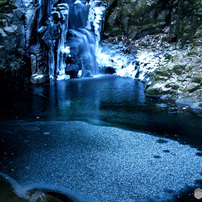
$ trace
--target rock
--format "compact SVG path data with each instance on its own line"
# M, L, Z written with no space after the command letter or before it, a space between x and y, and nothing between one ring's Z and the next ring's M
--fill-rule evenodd
M174 65L173 70L177 75L180 75L183 71L185 67L185 65L183 65L177 64L179 65Z
M198 83L202 83L202 75L198 74L194 74L192 78L191 77L192 82Z
M6 176L0 175L0 194L1 198L0 200L3 201L9 201L22 202L26 202L27 200L20 198L15 192L15 190L13 186ZM17 184L17 182L14 183Z
M194 83L190 83L185 87L184 91L186 92L187 90L190 94L191 93L195 91L200 88L200 84Z
M30 58L31 62L31 73L34 74L36 73L37 69L37 59L35 55L31 54Z
M25 26L26 42L26 46L28 47L29 45L32 32L34 21L36 14L36 10L33 4L32 5L32 1L28 0L25 3L24 1L24 5L28 8L25 13Z
M61 200L55 197L36 189L33 189L25 191L25 194L23 188L23 187L14 180L11 178L3 174L0 174L0 199L1 201L24 202L36 201L47 202L61 202L64 200ZM65 195L55 193L55 195L57 195L67 201L73 201L71 198ZM18 189L14 188L17 187ZM19 192L16 191L18 190Z
M198 113L196 114L201 114L202 112L202 102L195 102L197 103L193 103L193 106L192 104L190 108L193 110L194 110L194 112Z
M106 67L105 74L115 74L116 73L116 69L112 67Z
M3 40L4 39L2 38L7 37L7 35L5 31L1 28L0 29L0 37L2 42Z
M0 62L2 57L3 59L4 55L4 46L1 46L0 44Z
M47 202L62 202L62 200L56 198L48 194L47 194L35 189L31 189L33 190L28 190L26 193L27 197L29 201L40 201L44 202L42 201Z
M42 75L37 74L33 74L31 77L31 81L30 79L31 83L36 84L40 84L45 83L49 81L49 75L45 75L41 74Z
M151 86L149 86L146 90L146 94L151 95L159 95L160 97L161 93L162 84L155 84Z
M177 90L179 87L180 86L176 83L172 85L172 87L171 85L172 89Z
M18 26L16 25L11 25L13 26L8 26L3 28L5 33L8 35L15 34L17 32Z
M176 100L176 104L188 105L188 106L193 104L193 101L188 98L185 98L181 97Z
M25 13L23 9L19 8L15 10L14 9L14 14L18 20L21 20Z

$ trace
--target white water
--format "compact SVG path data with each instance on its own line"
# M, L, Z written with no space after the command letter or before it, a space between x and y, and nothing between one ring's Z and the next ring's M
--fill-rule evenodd
M89 1L85 0L69 0L68 3L57 4L58 0L51 0L46 3L42 1L39 2L38 18L36 27L40 36L38 39L37 43L41 45L43 51L43 44L40 43L41 39L45 42L48 47L48 69L50 78L57 78L58 80L69 79L73 73L73 77L84 77L98 75L101 70L109 67L115 70L115 74L122 77L129 77L134 79L137 78L145 82L149 77L150 72L151 72L158 67L159 60L161 60L160 56L149 53L145 53L133 54L125 53L121 50L125 48L121 41L118 45L111 44L105 45L103 47L100 45L102 28L103 26L105 8L102 3L102 1L92 0ZM43 23L48 17L49 24Z
M135 56L132 52L132 54L124 53L122 50L121 44L117 45L112 44L108 43L110 44L104 44L102 48L98 55L97 60L99 65L103 68L105 67L105 68L109 67L113 68L115 72L114 74L123 77L127 77L135 79L136 78L144 82L147 82L149 78L150 73L154 71L158 66L160 62L164 57L165 56L156 53L143 51L139 51Z
M64 56L68 56L69 52L68 51L68 47L65 46L66 41L66 37L68 30L68 25L69 11L69 7L68 5L63 3L64 4L58 4L58 6L57 6L60 10L60 12L62 16L62 22L60 26L61 30L61 36L58 43L57 56L57 60L56 73L60 76L66 75L65 74L65 66L66 68L65 59L66 57Z
M36 39L36 43L33 43L33 47L39 47L39 51L47 53L48 62L47 66L40 66L37 68L47 69L50 78L57 78L58 80L69 79L73 71L74 77L83 77L97 75L99 72L96 58L99 51L102 27L104 8L101 1L88 0L67 0L60 4L58 0L51 0L47 1L38 1L36 4L37 8L36 31L32 33L37 35Z
M92 0L88 3L85 1L76 0L73 5L73 9L70 10L70 16L69 18L70 28L68 31L70 35L67 40L67 44L70 48L70 53L68 53L71 58L70 61L72 61L68 64L62 63L63 66L59 65L59 75L65 75L65 71L77 71L77 77L83 77L95 75L99 74L98 66L96 58L99 51L100 45L101 34L103 17L104 10L105 10L103 6L101 6L101 2ZM67 38L66 29L62 34L62 39ZM65 49L61 45L58 49ZM60 60L64 60L62 57Z

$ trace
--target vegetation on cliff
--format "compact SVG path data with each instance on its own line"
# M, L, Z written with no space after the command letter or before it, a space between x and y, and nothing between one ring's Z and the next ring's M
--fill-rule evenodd
M201 39L202 31L201 16L202 14L201 9L202 1L194 0L189 0L185 1L181 0L171 0L167 1L163 0L113 0L115 1L110 1L109 8L106 14L105 31L104 35L106 38L123 35L129 38L129 41L135 41L135 48L140 52L153 52L157 55L161 55L161 56L156 69L151 73L149 81L146 84L146 94L152 96L158 96L164 99L175 99L178 103L195 105L195 107L202 107L202 96L201 79L202 75L201 64Z

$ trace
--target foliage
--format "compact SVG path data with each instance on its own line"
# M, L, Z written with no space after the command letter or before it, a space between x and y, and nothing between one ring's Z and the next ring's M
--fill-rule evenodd
M15 0L0 0L0 6L8 4L11 4L15 2Z

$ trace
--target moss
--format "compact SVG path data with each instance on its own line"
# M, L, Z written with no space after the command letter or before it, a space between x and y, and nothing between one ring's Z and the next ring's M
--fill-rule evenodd
M172 87L172 89L176 90L180 87L179 86L178 84L174 84Z
M198 83L202 83L202 76L200 75L194 75L191 80L192 80L192 82Z
M197 57L199 54L199 53L197 49L198 48L194 48L190 50L187 55L190 56L196 55Z
M173 57L171 54L167 53L164 55L165 59L171 60Z
M200 85L199 84L191 83L189 84L185 87L184 92L188 92L191 93L199 89L200 87Z
M167 63L167 65L163 66L161 69L156 71L160 76L165 76L170 77L171 75L170 67Z
M173 70L177 75L180 75L183 71L185 67L185 65L174 65Z
M153 88L151 85L150 87L146 89L146 94L151 95L159 95L160 93L160 89L156 88Z

